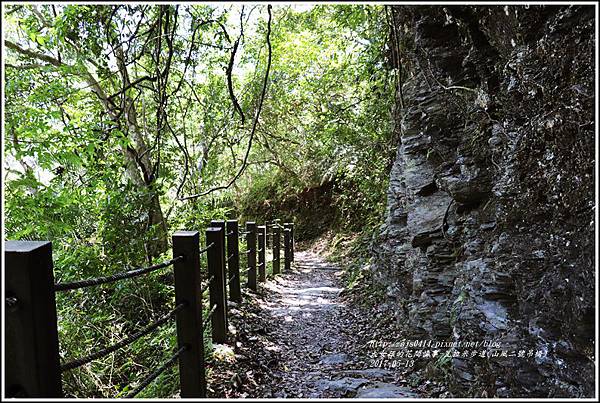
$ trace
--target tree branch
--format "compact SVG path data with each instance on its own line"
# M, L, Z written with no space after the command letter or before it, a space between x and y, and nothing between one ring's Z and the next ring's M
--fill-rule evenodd
M245 121L245 116L243 112L233 91L232 74L235 57L239 45L240 37L235 42L231 53L230 58L226 72L228 89L230 98L233 104L235 109L240 115L242 126L244 125Z
M69 65L51 56L28 49L23 48L12 41L6 40L4 42L6 47L28 57L46 62L55 67L62 67L75 68L75 66ZM85 69L80 74L89 85L109 111L109 112L113 113L116 106L106 95L95 78L94 78L90 72Z
M242 175L246 168L249 155L252 146L252 142L255 134L258 123L258 121L262 108L266 94L269 74L271 65L272 53L272 48L270 40L272 15L271 10L272 6L268 4L267 8L268 14L267 31L266 40L268 48L268 57L266 70L263 82L262 90L252 128L246 151L242 165L237 173L227 184L227 185L215 187L203 192L197 194L179 198L179 200L191 200L211 193L218 190L223 190L227 189Z
M30 49L26 49L21 47L15 43L6 39L4 42L6 47L24 55L32 58L44 61L52 65L57 67L66 66L73 67L63 63L57 59L51 56L36 52Z
M109 96L108 99L112 99L123 93L127 90L133 87L134 87L140 83L147 80L153 82L154 82L158 79L156 77L144 76L143 76L128 84L119 91Z
M42 13L38 10L37 5L33 5L31 10L38 18L43 25L47 27L52 27L52 24L44 17Z
M28 64L20 65L14 65L9 63L5 63L5 67L9 68L13 68L19 70L35 69L47 67L52 67L52 65L37 63Z

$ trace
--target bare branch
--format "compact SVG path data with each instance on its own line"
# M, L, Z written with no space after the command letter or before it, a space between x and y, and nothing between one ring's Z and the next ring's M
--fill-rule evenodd
M127 90L133 87L134 87L142 82L147 80L153 82L154 82L158 79L156 77L144 76L143 76L128 84L119 91L113 94L107 98L112 99L123 93Z
M272 53L272 48L270 40L272 15L271 10L272 6L268 4L267 8L268 14L267 31L266 40L268 48L268 56L267 65L264 78L262 90L252 128L247 148L242 165L236 175L229 181L227 185L215 187L203 192L197 194L179 198L179 200L188 200L197 198L211 193L218 190L225 190L232 186L238 178L242 175L246 168L250 151L252 146L252 142L255 134L267 89L268 79L271 65Z
M245 120L245 116L233 91L232 74L235 57L239 45L240 37L235 42L232 50L228 66L226 72L229 95L236 111L240 114L241 122L243 127Z

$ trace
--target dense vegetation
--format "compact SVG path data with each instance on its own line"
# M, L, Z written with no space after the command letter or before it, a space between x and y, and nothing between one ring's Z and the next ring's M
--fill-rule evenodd
M306 7L250 5L128 5L115 6L45 5L11 5L4 8L5 45L4 230L5 239L45 239L53 242L56 279L64 281L103 275L169 258L169 234L178 229L203 230L211 218L234 218L263 221L277 216L297 222L299 237L313 238L331 226L348 231L374 227L380 221L395 142L391 135L391 115L397 78L387 64L386 47L388 32L385 7L343 5ZM110 344L169 310L174 298L169 271L92 290L58 294L61 352L65 359L77 357L94 348ZM67 396L116 396L127 391L130 380L139 379L173 350L175 329L168 326L119 353L64 375ZM151 385L142 396L170 396L179 389L173 370Z

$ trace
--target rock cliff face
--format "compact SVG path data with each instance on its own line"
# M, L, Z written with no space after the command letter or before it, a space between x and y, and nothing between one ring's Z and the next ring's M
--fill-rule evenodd
M372 248L376 278L388 287L388 295L405 330L404 338L444 340L497 340L509 351L542 351L541 357L452 358L449 364L451 389L456 396L567 397L594 396L594 370L594 205L594 7L542 6L393 6L390 59L403 74L397 95L396 130L399 146L391 173L386 220ZM425 361L422 365L443 365Z

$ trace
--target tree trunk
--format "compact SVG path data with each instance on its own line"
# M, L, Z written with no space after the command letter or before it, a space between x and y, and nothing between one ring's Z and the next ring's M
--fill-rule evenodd
M167 250L168 246L168 228L161 208L159 195L154 187L155 185L155 177L152 171L152 165L145 139L138 123L137 112L132 98L124 94L123 99L124 112L128 131L135 143L135 149L127 148L125 151L125 156L129 162L127 172L130 177L137 186L144 187L151 195L148 207L148 212L147 231L153 231L153 236L146 245L147 254L149 259L158 256ZM124 62L123 46L119 44L116 50L118 67L121 75L123 88L127 88L131 84L129 75Z

